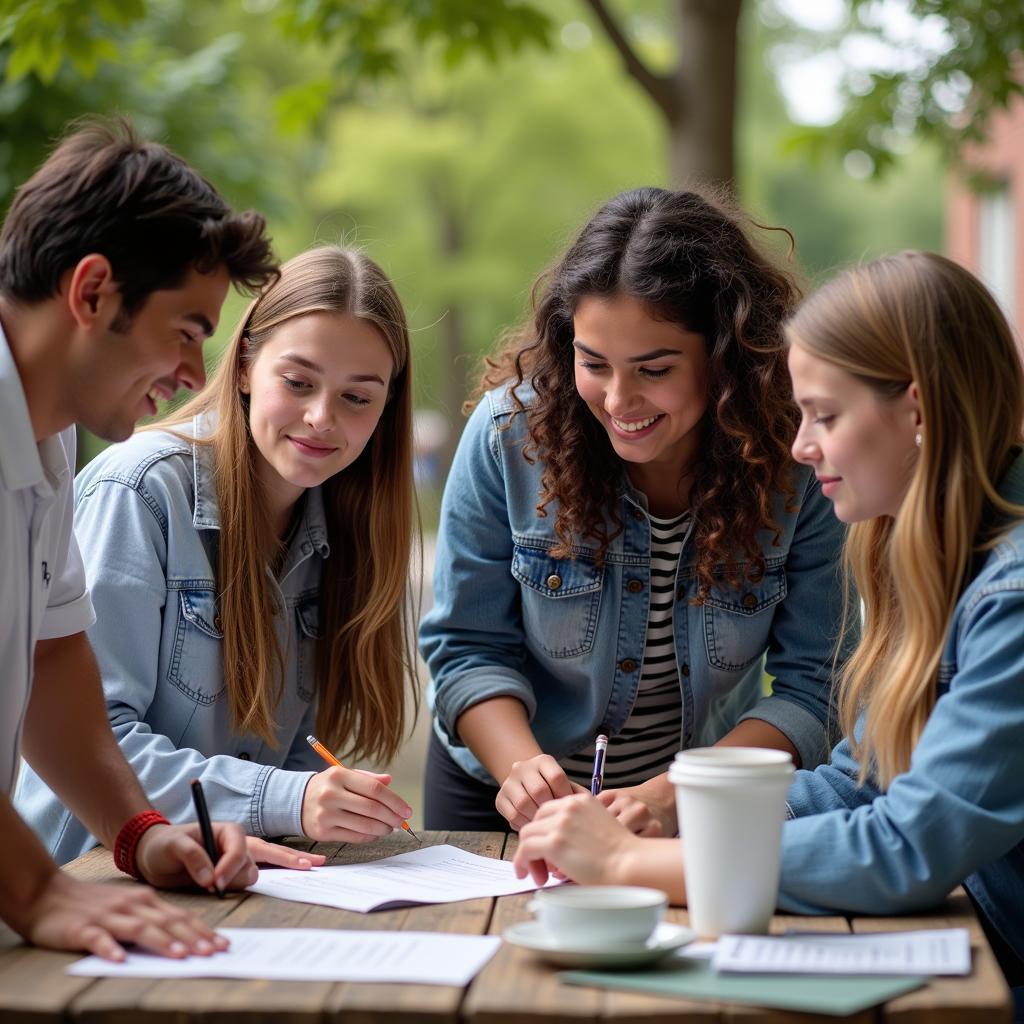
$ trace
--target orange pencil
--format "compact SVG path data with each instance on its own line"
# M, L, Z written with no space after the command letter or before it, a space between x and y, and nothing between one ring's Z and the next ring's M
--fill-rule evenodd
M318 740L312 735L307 735L307 741L310 745L328 764L338 767L343 767L338 759ZM402 828L420 843L423 843L412 829L407 821L402 821Z

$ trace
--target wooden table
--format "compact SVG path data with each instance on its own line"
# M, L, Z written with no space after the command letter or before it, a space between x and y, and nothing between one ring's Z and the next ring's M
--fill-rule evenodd
M470 1024L526 1024L611 1018L624 1022L728 1021L755 1017L759 1024L787 1019L802 1021L838 1019L562 985L556 971L517 948L505 945L466 990L441 986L215 980L177 981L75 978L64 973L76 956L28 948L9 931L0 933L0 1021L33 1024L72 1020L96 1024L168 1024L236 1022L250 1024L386 1024L397 1022L466 1022ZM773 930L800 927L844 932L958 926L971 929L974 970L969 978L936 979L927 986L853 1018L858 1024L877 1021L940 1022L1011 1021L1011 997L966 896L960 891L935 912L915 918L775 918ZM474 934L499 934L507 926L528 917L529 894L363 914L245 894L219 901L202 894L170 894L170 899L203 915L212 925L424 930ZM516 839L496 833L435 833L424 834L426 844L449 842L484 855L511 858ZM399 832L369 847L321 847L333 862L362 862L408 849L408 840ZM133 884L114 870L109 853L95 849L68 868L79 878ZM686 911L671 910L668 919L685 924Z

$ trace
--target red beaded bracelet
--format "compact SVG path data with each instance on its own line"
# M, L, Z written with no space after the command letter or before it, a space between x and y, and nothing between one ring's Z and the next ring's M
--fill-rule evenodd
M144 833L150 828L156 825L169 825L170 821L165 816L154 810L148 810L136 814L122 827L115 841L113 854L116 867L121 871L141 881L143 877L139 871L136 862L137 847Z

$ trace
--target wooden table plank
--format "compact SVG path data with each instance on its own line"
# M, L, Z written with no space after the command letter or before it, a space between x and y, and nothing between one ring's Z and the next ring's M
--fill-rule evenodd
M9 930L0 930L0 1024L46 1024L73 1019L91 1024L374 1024L397 1020L423 1024L539 1024L588 1018L638 1024L674 1024L681 1020L733 1022L755 1017L758 1024L797 1020L803 1024L832 1018L788 1014L755 1008L560 985L557 970L535 959L526 951L504 945L466 991L454 987L191 979L180 981L71 978L64 969L76 956L25 948ZM224 902L199 893L173 893L167 897L215 925L417 930L496 935L511 923L527 918L531 894L361 914L248 894L233 894ZM850 1019L858 1024L1008 1021L1012 1018L1010 995L965 894L959 892L936 914L899 918L855 918L851 924L855 931L964 926L971 930L975 969L969 979L936 979L927 988ZM429 845L448 842L485 855L512 857L517 839L496 833L431 833L424 837ZM366 861L413 848L402 833L368 846L324 846L332 862ZM77 877L123 885L135 884L117 873L106 851L93 851L68 869ZM789 929L843 931L852 926L842 918L776 917L772 932ZM686 911L670 910L670 921L686 922Z
M472 982L462 1008L461 1019L472 1024L538 1024L545 1021L591 1019L603 1017L604 993L596 990L560 985L556 969L543 963L526 950L503 943L497 953ZM528 905L534 894L528 893L498 899L488 932L500 936L505 927L531 917ZM518 837L509 834L503 855L506 860L513 859Z
M924 988L890 1001L884 1008L881 1020L901 1024L979 1024L983 1022L1012 1021L1013 1011L1012 996L964 889L957 889L937 912L896 918L856 917L850 922L855 933L867 933L905 930L965 927L970 932L973 964L971 975L966 978L936 977Z

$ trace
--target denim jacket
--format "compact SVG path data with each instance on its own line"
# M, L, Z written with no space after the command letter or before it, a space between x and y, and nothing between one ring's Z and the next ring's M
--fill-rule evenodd
M1024 521L1009 531L989 554L958 600L944 643L939 670L938 699L913 753L909 770L895 779L885 793L870 784L857 787L858 767L845 740L834 750L830 765L798 773L787 799L796 818L785 824L779 907L802 913L850 912L888 914L914 911L938 903L961 882L1008 944L1024 961ZM1015 503L1024 504L1024 457L1021 453L1000 485L1002 495Z
M175 822L194 820L189 781L201 778L212 818L236 822L252 835L301 834L301 804L307 782L323 766L304 738L314 730L313 671L315 642L319 629L319 587L322 565L329 552L320 489L308 490L302 518L274 586L281 611L274 623L285 659L285 682L276 715L276 749L254 735L237 733L232 726L224 680L215 576L219 523L210 449L161 432L146 431L101 453L76 479L75 527L97 616L88 634L99 663L109 719L122 749L155 807ZM81 854L97 842L26 764L15 795L17 808L61 864Z
M593 544L578 543L569 559L552 558L554 511L538 516L543 464L523 458L526 424L505 388L486 393L467 423L445 489L435 562L434 605L421 624L420 646L432 674L429 696L437 734L461 769L485 783L494 781L456 734L456 719L471 706L497 696L514 696L526 706L534 733L543 750L559 758L585 748L599 731L617 733L628 718L637 693L644 650L650 590L650 529L645 496L623 480L619 509L625 528L609 547L603 569L595 564ZM760 536L767 567L761 579L736 588L723 580L702 606L694 606L696 552L691 536L685 542L678 568L674 625L683 709L683 745L712 745L744 718L764 719L790 737L805 766L818 764L828 753L829 682L842 613L840 557L844 531L809 470L795 468L796 512L786 511L784 495L777 495L772 509L782 534L776 547L767 529ZM767 651L766 671L775 677L772 696L763 696L762 660Z

